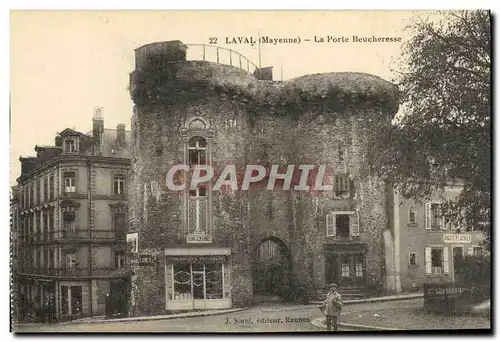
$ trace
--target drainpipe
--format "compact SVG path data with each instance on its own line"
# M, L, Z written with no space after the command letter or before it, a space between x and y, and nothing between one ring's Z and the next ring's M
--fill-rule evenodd
M399 291L398 280L400 268L399 259L400 261L400 228L399 205L399 195L397 191L393 188L393 211L394 209L393 216L393 221L394 245L393 249L394 267L394 274L395 292L398 293Z
M91 205L92 201L91 172L92 164L90 160L87 163L87 190L88 204L87 202L88 218L87 220L88 224L88 234L89 238L88 251L88 257L89 279L89 304L90 316L94 315L93 314L92 305L92 289L93 291L92 282L92 229L91 225L92 219L92 214Z

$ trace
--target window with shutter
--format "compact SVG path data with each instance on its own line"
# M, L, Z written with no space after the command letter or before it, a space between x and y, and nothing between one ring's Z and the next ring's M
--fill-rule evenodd
M336 236L336 219L335 214L327 214L326 217L326 232L327 236Z
M444 220L442 216L441 209L441 203L435 202L434 202L430 204L430 229L437 229L442 230L444 225Z
M357 212L350 214L350 228L351 236L355 237L359 236L359 213Z
M426 230L430 230L431 228L431 203L425 203L425 209L424 207L425 215L425 228Z
M432 270L432 264L431 251L431 247L426 247L425 250L425 271L427 275L431 274Z

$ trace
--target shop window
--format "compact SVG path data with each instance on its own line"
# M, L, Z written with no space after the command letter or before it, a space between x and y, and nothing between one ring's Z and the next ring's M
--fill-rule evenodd
M223 267L221 263L179 263L173 265L173 300L203 300L220 299L224 297L223 290Z
M82 314L82 286L72 286L71 289L71 311L72 315L76 315L78 316Z
M68 287L66 286L61 286L61 310L62 314L69 314L69 306Z
M223 278L222 269L222 264L216 264L205 264L206 284L206 299L223 299L223 283L222 276Z

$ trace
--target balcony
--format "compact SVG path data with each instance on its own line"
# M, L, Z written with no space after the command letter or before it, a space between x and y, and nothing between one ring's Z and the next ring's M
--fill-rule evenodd
M91 277L106 278L117 278L126 277L130 272L128 268L122 268L118 269L114 268L94 268L90 271L88 267L65 267L61 268L26 268L20 269L18 273L24 275L44 277L57 278L87 278Z

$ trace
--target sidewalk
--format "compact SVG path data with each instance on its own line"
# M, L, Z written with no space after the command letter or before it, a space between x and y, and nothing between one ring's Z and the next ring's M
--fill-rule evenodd
M211 310L188 312L181 313L175 314L164 315L148 316L128 317L122 318L108 319L104 316L97 316L76 320L65 322L59 324L67 324L90 323L99 323L112 322L116 323L121 322L140 321L144 321L163 320L181 318L190 317L211 316L237 312L242 311L248 308L235 308L233 309L227 309Z

